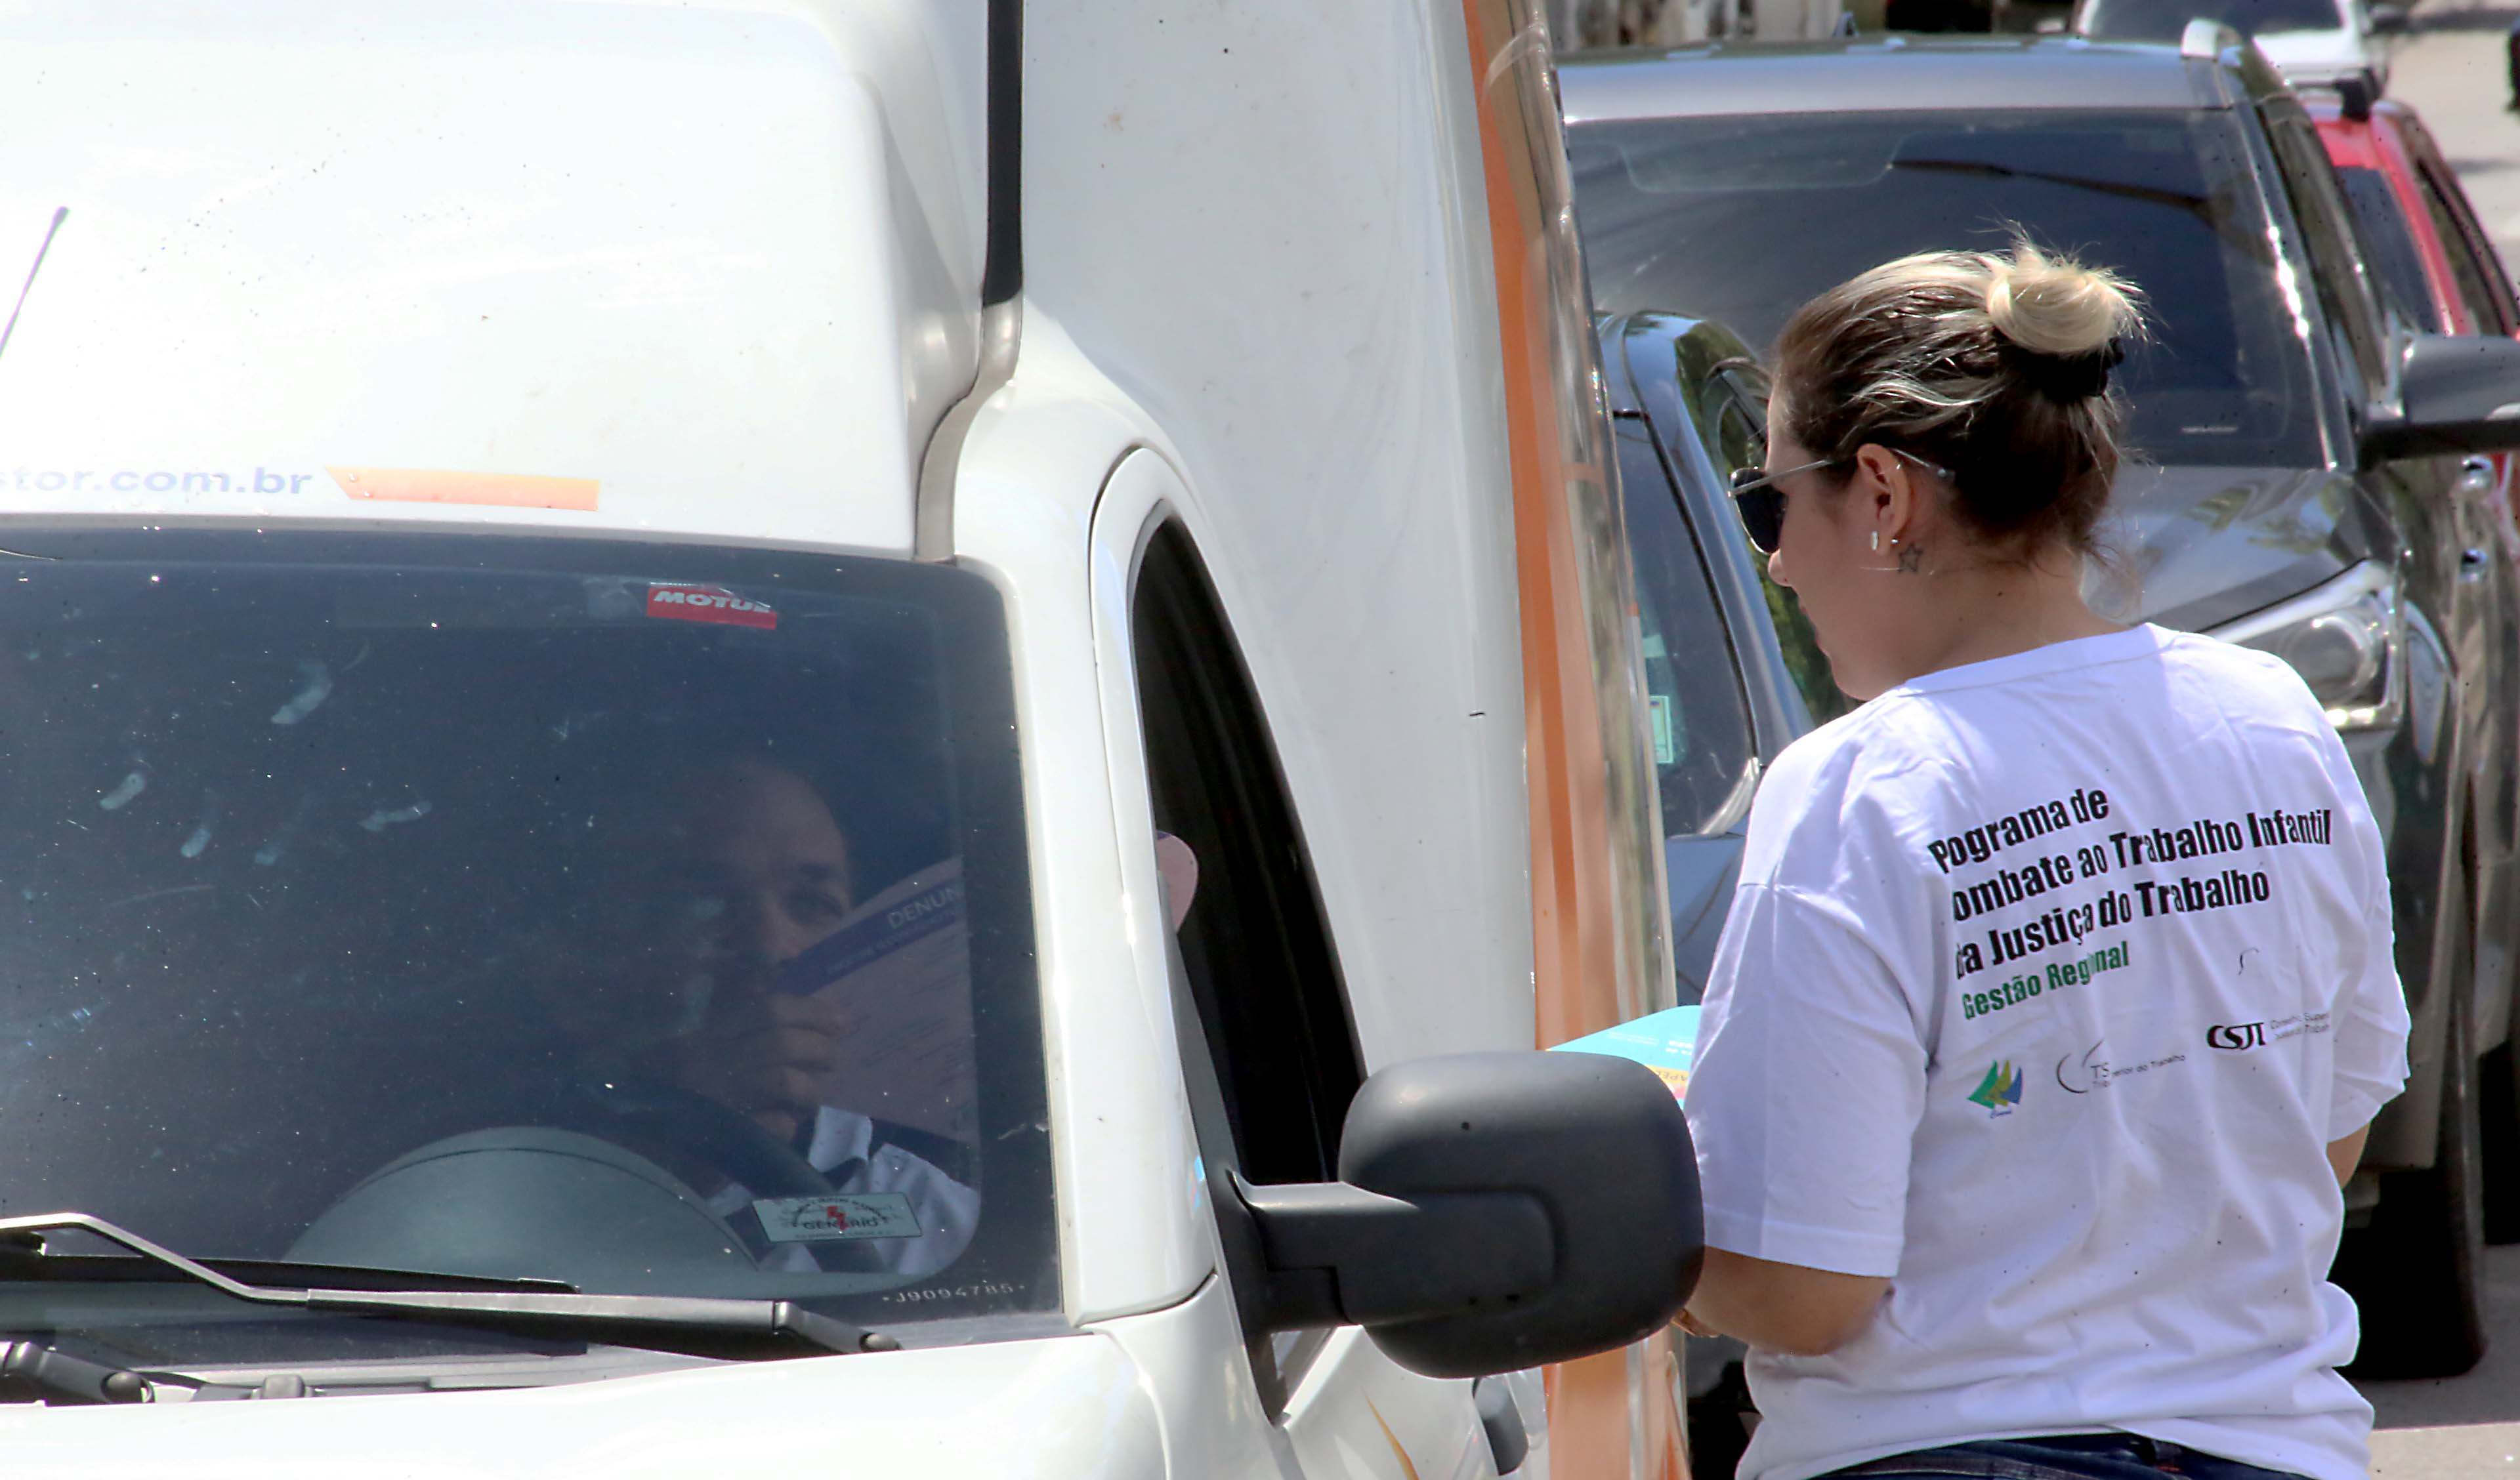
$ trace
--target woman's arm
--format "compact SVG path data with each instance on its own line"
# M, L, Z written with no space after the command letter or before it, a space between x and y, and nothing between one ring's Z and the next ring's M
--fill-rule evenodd
M2350 1180L2362 1156L2370 1130L2367 1124L2349 1135L2327 1144L2326 1155L2340 1187Z
M1892 1282L1886 1278L1848 1275L1761 1259L1709 1247L1697 1286L1683 1317L1685 1326L1703 1334L1731 1335L1757 1349L1796 1356L1822 1356L1852 1341L1868 1324Z

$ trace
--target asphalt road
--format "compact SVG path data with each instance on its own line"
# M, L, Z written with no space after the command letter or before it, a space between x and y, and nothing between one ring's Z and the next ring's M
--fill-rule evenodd
M2460 175L2483 225L2496 239L2506 265L2520 266L2520 115L2509 112L2503 37L2520 14L2520 5L2480 6L2429 0L2416 11L2414 32L2397 47L2389 92L2418 110ZM2520 1478L2520 1245L2489 1251L2489 1317L2493 1344L2481 1367L2463 1377L2442 1381L2370 1383L2363 1388L2377 1412L2373 1474L2381 1480L2458 1480L2486 1476Z
M2372 1382L2362 1388L2376 1410L2373 1474L2381 1480L2460 1480L2480 1476L2520 1477L2520 1245L2489 1249L2487 1301L2492 1346L2481 1365L2463 1377L2437 1381Z

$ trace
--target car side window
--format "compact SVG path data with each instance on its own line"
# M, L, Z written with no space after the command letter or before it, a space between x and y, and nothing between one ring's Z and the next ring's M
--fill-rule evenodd
M2418 169L2418 191L2448 258L2458 297L2467 309L2477 334L2499 335L2511 333L2514 311L2509 292L2494 259L2482 253L2471 223L2456 205L2455 185L2447 186L2428 164Z
M1138 574L1130 619L1155 827L1187 846L1197 875L1186 907L1176 899L1177 990L1198 1035L1183 1034L1200 1148L1215 1188L1223 1172L1237 1171L1253 1186L1334 1180L1338 1138L1348 1105L1363 1082L1362 1060L1328 926L1267 723L1202 561L1183 528L1167 523L1150 538ZM1255 1379L1273 1411L1313 1343L1292 1337L1249 1344Z
M2288 98L2267 108L2270 137L2312 267L2311 275L2332 333L2339 336L2347 362L2363 381L2354 400L2361 402L2389 379L2388 359L2374 292L2351 233L2351 217L2334 170L2306 114Z
M2355 214L2355 224L2390 304L2407 322L2426 333L2444 333L2441 314L2400 199L2387 177L2374 167L2347 166L2338 168L2339 181Z
M1753 551L1751 556L1786 668L1813 725L1823 724L1851 710L1854 704L1833 680L1831 668L1797 599L1769 576L1767 558ZM1718 474L1728 477L1735 468L1762 465L1765 459L1768 383L1765 377L1747 369L1727 369L1717 377L1720 389L1712 420ZM1732 536L1747 542L1735 518Z
M1739 809L1731 805L1758 749L1733 641L1720 610L1698 538L1666 472L1642 416L1623 416L1614 425L1624 514L1636 580L1653 752L1665 832L1675 834L1698 833Z

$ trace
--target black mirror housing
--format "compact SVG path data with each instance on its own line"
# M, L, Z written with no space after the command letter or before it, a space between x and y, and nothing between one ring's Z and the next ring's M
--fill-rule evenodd
M2417 336L2408 343L2399 377L2401 414L2372 420L2362 431L2360 453L2364 466L2405 458L2459 455L2520 449L2520 341L2494 336Z
M1504 1052L1432 1057L1394 1065L1371 1077L1347 1111L1339 1156L1340 1183L1256 1188L1234 1183L1255 1231L1268 1285L1249 1316L1268 1331L1355 1323L1399 1365L1431 1377L1471 1377L1562 1361L1638 1341L1670 1322L1692 1290L1702 1258L1702 1224L1693 1149L1676 1099L1658 1075L1631 1061L1582 1053Z
M2410 9L2395 0L2375 0L2367 9L2371 32L2375 34L2397 34L2407 32L2410 26Z

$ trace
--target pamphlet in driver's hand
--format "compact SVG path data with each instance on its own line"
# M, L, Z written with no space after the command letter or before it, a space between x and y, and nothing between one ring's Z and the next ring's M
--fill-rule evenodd
M852 911L832 934L782 967L776 989L788 995L819 997L842 1009L850 1026L822 1092L824 1103L969 1144L977 1135L968 923L958 858L919 871Z
M1691 1068L1700 1009L1695 1006L1685 1006L1649 1014L1642 1018L1554 1046L1554 1050L1592 1053L1631 1059L1648 1066L1670 1086L1676 1099L1684 1097Z

